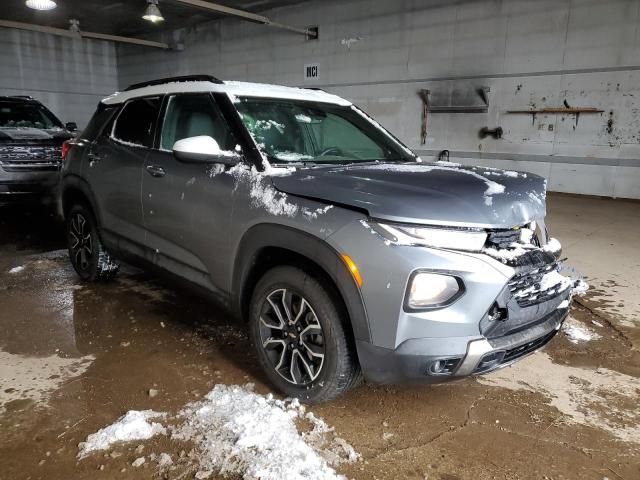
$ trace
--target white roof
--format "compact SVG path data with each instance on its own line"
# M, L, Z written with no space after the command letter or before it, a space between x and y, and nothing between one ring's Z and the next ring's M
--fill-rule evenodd
M102 102L109 105L122 103L130 99L144 96L191 92L219 92L226 93L232 96L240 96L302 100L334 104L344 106L350 106L351 102L320 90L316 90L257 83L226 81L221 84L205 81L180 81L144 87L128 91L118 92L103 99Z

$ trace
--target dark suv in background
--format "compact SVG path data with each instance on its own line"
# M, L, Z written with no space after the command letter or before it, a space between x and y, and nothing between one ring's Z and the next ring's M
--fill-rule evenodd
M90 281L109 278L117 272L116 257L161 269L196 285L246 320L258 361L269 378L283 393L311 402L329 400L357 383L362 373L369 380L382 383L412 381L437 382L488 372L509 364L544 346L556 334L568 313L574 282L559 273L561 246L544 228L546 181L537 175L443 163L426 163L350 101L319 90L225 81L206 76L164 79L133 86L102 100L87 129L74 140L62 168L62 206L65 213L70 260L81 278Z
M54 198L59 179L59 173L64 142L72 138L76 129L75 123L63 124L55 115L39 102L31 97L23 96L8 97L0 95L0 205L13 200L46 200Z

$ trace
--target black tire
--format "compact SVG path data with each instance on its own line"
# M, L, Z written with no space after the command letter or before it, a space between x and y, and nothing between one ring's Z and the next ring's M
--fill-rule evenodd
M360 381L361 375L354 349L345 331L345 320L330 293L313 277L295 267L284 266L271 269L259 281L250 300L249 332L261 366L273 385L285 395L297 398L306 403L319 403L329 401L346 392ZM281 317L277 314L274 304L278 307Z
M105 281L114 277L120 269L118 265L105 249L99 236L95 218L90 210L84 204L76 204L66 213L66 231L70 261L81 279L85 281Z

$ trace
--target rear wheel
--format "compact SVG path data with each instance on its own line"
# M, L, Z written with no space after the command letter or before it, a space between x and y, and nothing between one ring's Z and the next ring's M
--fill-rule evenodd
M297 268L285 266L276 268L266 273L256 286L251 303L249 325L251 338L257 353L260 364L271 381L284 394L312 403L328 401L343 393L356 384L360 377L360 369L344 328L343 320L333 298L317 280Z
M67 227L66 225L69 255L72 265L80 277L86 281L107 280L114 277L120 267L105 249L99 237L95 220L93 214L82 203L72 207L67 214Z

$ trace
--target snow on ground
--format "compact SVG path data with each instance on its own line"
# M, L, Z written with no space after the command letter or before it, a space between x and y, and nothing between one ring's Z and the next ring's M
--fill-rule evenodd
M24 264L20 266L18 266L11 268L8 272L8 273L13 274L19 273L23 271L25 268Z
M271 394L261 395L254 392L252 383L244 386L216 385L203 400L187 404L172 421L176 425L165 427L149 420L167 415L151 411L131 411L114 423L88 436L86 441L80 444L79 458L83 458L89 453L110 448L116 442L148 439L155 435L169 433L172 440L193 442L198 453L190 457L194 463L191 468L199 480L216 475L239 476L245 479L275 480L286 479L315 480L331 480L344 478L336 473L333 467L342 463L356 461L361 457L346 441L336 436L335 431L296 400L277 400ZM148 458L157 460L159 468L174 468L168 454L151 454ZM145 457L141 457L135 461L143 464Z
M333 479L338 478L328 459L319 452L326 444L326 434L330 431L325 423L306 413L304 408L296 401L281 401L270 395L265 396L254 393L251 387L217 385L202 401L187 405L180 415L186 419L185 423L174 432L174 438L195 441L200 451L200 469L197 478L207 478L208 474L239 475L246 479L276 480L285 479ZM354 460L358 457L351 447L345 444L329 450L333 455L330 462L335 465L343 459ZM311 420L313 431L300 434L295 421Z
M569 341L576 344L601 338L601 336L587 327L582 323L570 316L564 323L563 330Z
M55 355L40 357L32 357L5 352L0 350L0 403L0 414L4 412L5 406L12 401L27 400L32 401L38 404L44 404L50 393L56 390L71 378L82 375L89 367L94 358L90 356L78 358L65 358Z
M137 440L145 440L159 434L166 434L166 430L164 426L159 423L149 421L152 419L166 417L165 413L156 412L151 410L139 411L131 410L114 423L88 436L85 442L79 443L79 449L78 458L83 458L92 452L100 450L107 450L114 444L120 442L127 442Z
M555 407L564 415L563 420L568 423L576 423L604 430L623 441L640 443L640 410L636 408L623 408L616 405L637 405L638 393L640 389L640 379L603 368L593 369L575 367L553 363L548 353L538 352L509 367L477 378L480 383L514 390L523 390L542 393L548 400L550 405Z

